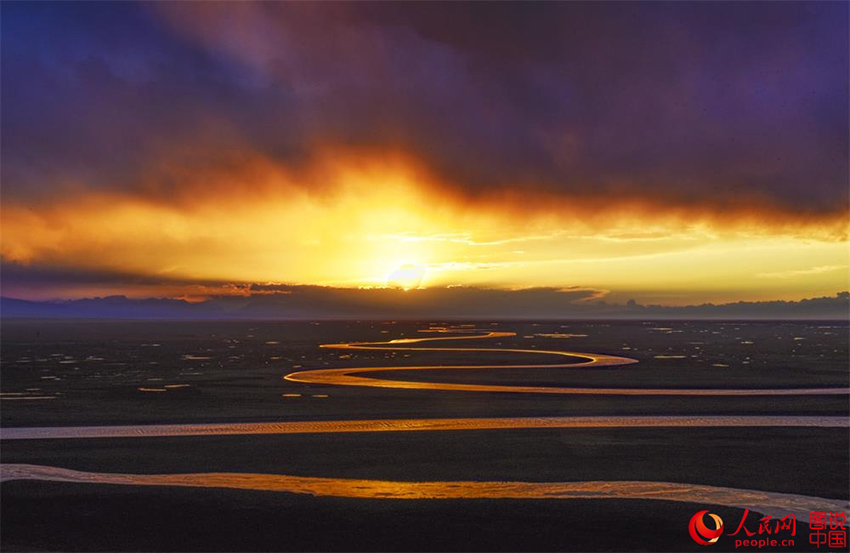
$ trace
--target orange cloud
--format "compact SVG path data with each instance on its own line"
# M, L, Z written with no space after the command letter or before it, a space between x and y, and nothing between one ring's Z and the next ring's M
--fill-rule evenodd
M422 286L470 285L509 288L590 286L594 288L683 293L694 289L733 299L746 295L794 297L840 289L845 271L806 271L811 267L833 266L846 259L846 221L840 217L810 221L747 211L745 204L721 214L700 209L670 208L626 198L614 203L601 198L563 198L514 190L489 197L461 196L406 155L329 151L294 169L258 156L240 156L241 163L180 174L169 192L153 184L136 192L77 192L39 203L5 202L1 209L2 258L9 262L103 271L169 280L172 284L159 286L170 295L199 296L205 292L191 282L279 282L351 287L386 285L390 275L407 265L423 268ZM752 279L757 275L790 272L800 279ZM174 285L186 282L182 295Z

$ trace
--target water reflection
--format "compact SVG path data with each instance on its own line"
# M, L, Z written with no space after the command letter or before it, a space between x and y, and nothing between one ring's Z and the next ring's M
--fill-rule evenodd
M784 516L790 513L804 519L811 511L840 512L849 508L846 501L782 493L669 482L617 481L557 482L493 482L487 481L413 482L307 477L272 474L234 473L143 474L93 473L46 466L23 464L2 464L0 468L0 482L21 479L77 483L193 487L272 491L323 496L370 499L422 500L427 499L641 499L697 503L749 509L765 515Z
M234 423L95 426L0 428L0 440L98 438L234 435L335 433L486 430L509 429L625 428L654 427L807 427L850 428L850 418L839 416L585 416L547 417L400 419Z
M513 332L491 332L465 328L431 327L424 332L463 334L459 336L396 339L384 342L366 342L323 344L323 348L366 350L383 350L461 352L500 352L557 356L584 359L584 362L561 364L486 365L444 365L342 368L302 370L285 375L284 379L300 383L406 389L482 392L559 394L689 396L788 396L811 395L850 395L850 388L725 389L643 388L604 388L463 384L390 380L373 377L354 376L358 374L392 371L435 370L459 370L550 368L580 368L623 365L637 363L637 359L594 353L525 349L489 348L454 348L408 347L398 345L436 341L503 338L517 335ZM652 329L666 331L671 330L665 327ZM716 364L722 368L728 365Z

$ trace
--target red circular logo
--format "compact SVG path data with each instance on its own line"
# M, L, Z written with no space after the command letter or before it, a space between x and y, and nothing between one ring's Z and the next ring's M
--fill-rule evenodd
M709 513L706 509L697 513L690 519L689 526L689 532L693 540L697 543L703 545L709 545L717 542L722 533L724 527L722 519L717 514ZM707 513L712 518L716 527L715 529L709 529L704 522L704 517Z

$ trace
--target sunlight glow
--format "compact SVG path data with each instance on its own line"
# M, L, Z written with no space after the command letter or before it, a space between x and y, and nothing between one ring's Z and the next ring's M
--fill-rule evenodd
M161 295L188 287L186 294L238 293L240 283L281 283L352 287L479 286L516 289L535 286L592 288L620 301L635 293L645 300L672 304L743 299L793 299L846 289L849 264L845 222L796 224L746 217L726 220L699 213L688 214L621 205L607 210L594 205L563 205L529 197L525 204L503 198L470 202L453 196L405 159L384 158L371 162L336 156L310 172L297 174L259 162L251 174L252 189L235 192L228 175L199 175L197 188L186 187L179 198L107 193L61 196L41 205L2 205L2 256L8 261L139 276L150 282L135 289L98 287L98 294L117 293L140 296ZM64 290L41 292L69 297L91 295L92 290L69 283Z
M405 290L409 290L419 288L425 275L425 269L419 265L407 263L401 265L390 274L387 280L387 286L394 288L401 288Z

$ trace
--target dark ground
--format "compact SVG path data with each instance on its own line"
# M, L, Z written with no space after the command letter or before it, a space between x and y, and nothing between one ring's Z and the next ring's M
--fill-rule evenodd
M418 501L362 500L259 492L125 487L94 488L79 484L12 482L4 485L4 497L15 506L13 512L4 512L7 527L14 531L4 538L4 550L116 551L121 550L168 551L602 551L704 551L708 549L691 541L686 528L691 515L707 506L697 504L624 500L531 500L460 500ZM808 530L805 524L798 524L795 548L781 549L789 551L818 551L807 543ZM744 511L719 507L711 510L736 527ZM735 551L733 538L722 538L710 551ZM749 528L756 529L755 516L750 513ZM18 528L28 529L23 536Z
M323 342L422 337L415 323L126 323L2 322L2 393L55 395L58 399L2 401L2 426L253 421L325 419L647 414L798 414L848 416L848 397L683 398L500 394L309 386L281 380L288 371L322 367L463 362L529 362L529 358L506 355L336 351L316 348ZM696 511L708 508L736 527L742 511L706 505L635 500L358 500L251 491L105 486L18 481L2 484L2 550L620 550L677 551L706 550L687 535L687 522ZM155 473L223 471L416 481L443 480L657 480L846 498L850 487L850 437L845 429L789 428L644 428L242 436L2 442L3 463L35 463L89 471ZM722 387L782 388L848 385L848 337L846 323L507 323L479 327L518 332L517 338L426 344L455 347L513 347L597 352L638 358L640 364L606 369L559 369L405 372L403 378L460 382L595 386ZM161 393L141 392L137 388L190 384ZM724 538L710 550L734 549L733 538ZM553 338L535 336L548 333L583 334L587 337ZM808 542L804 523L797 535L798 547ZM686 355L682 358L655 359L655 355ZM283 398L283 393L301 393L303 397ZM183 359L184 354L211 359Z

